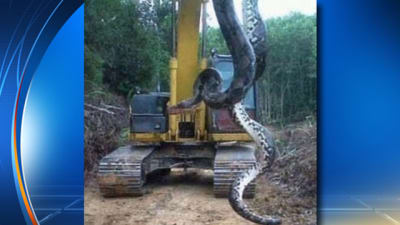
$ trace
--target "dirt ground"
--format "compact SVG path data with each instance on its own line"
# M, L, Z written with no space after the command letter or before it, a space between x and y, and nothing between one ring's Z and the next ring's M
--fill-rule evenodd
M138 197L104 198L101 196L95 182L89 182L85 190L85 224L92 225L110 225L114 224L123 225L133 224L138 225L230 225L238 224L243 225L254 224L243 219L232 210L227 199L213 197L212 175L212 171L190 170L185 171L181 170L173 170L170 175L164 176L157 175L150 178L146 186L148 191L146 195ZM266 178L262 178L257 181L256 198L247 202L260 213L264 213L278 215L283 220L283 224L289 225L302 224L307 225L316 224L315 198L300 198L292 195L290 191L286 187L276 183L268 182Z
M92 109L89 104L85 109L85 224L92 225L234 225L243 225L254 224L242 218L233 211L227 199L215 198L213 194L213 171L190 170L186 171L174 170L167 176L155 176L148 178L146 186L148 193L140 197L103 198L99 192L94 176L99 159L120 145L125 145L120 140L123 135L123 127L129 122L123 120L126 106L121 103L116 107L108 105L119 101L111 99L101 104L96 99L92 101L84 101L93 105L102 105L107 111L114 110L112 114ZM289 125L284 128L271 128L276 137L276 143L279 155L271 171L264 177L257 180L256 197L247 203L261 215L275 215L282 219L284 225L316 225L316 185L317 181L316 156L316 124L311 121L303 122ZM114 121L122 121L118 125Z

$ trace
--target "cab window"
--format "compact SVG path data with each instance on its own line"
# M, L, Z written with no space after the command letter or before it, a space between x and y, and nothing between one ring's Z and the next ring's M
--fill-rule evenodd
M229 87L231 82L232 82L233 76L233 65L231 61L221 61L217 63L216 62L215 66L217 70L221 73L223 81L223 86L222 90L224 91ZM255 95L254 88L253 86L248 92L244 100L243 101L244 105L248 108L255 108L255 101L254 93Z

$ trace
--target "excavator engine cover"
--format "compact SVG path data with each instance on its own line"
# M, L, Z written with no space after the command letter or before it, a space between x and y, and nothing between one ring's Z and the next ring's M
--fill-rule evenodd
M131 116L131 133L163 133L167 132L168 128L168 117L166 113L166 105L169 99L169 95L166 93L153 93L149 94L145 94L135 95L132 100L131 107L132 111Z

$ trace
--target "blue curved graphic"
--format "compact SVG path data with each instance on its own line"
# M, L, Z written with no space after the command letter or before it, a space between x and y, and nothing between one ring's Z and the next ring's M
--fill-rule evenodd
M21 129L24 116L30 117L24 111L28 111L30 104L27 100L28 93L30 86L35 94L35 85L31 86L31 82L38 83L43 79L50 81L49 77L67 77L70 82L83 86L83 10L82 1L54 0L19 0L17 1L0 3L0 109L0 150L0 174L2 181L0 188L0 209L1 224L63 224L63 222L57 221L56 212L48 212L45 216L40 210L39 201L35 196L42 196L54 193L46 201L61 193L65 194L67 189L43 189L42 187L48 185L59 185L60 179L54 180L41 180L35 176L34 171L46 176L43 171L33 170L28 166L30 158L24 157L24 150L21 145ZM79 102L80 106L74 105L75 113L70 113L74 118L78 118L68 131L73 133L80 134L79 138L63 135L76 149L74 157L78 157L82 162L76 166L75 174L70 168L60 168L59 173L69 170L69 175L78 179L68 181L68 185L73 185L74 196L80 196L79 201L75 199L73 204L64 209L67 211L74 207L74 214L66 218L72 218L75 224L83 224L83 207L79 205L83 195L83 130L82 126L83 110L83 87L81 92L72 95L63 91L58 92L60 97L74 97L68 101ZM48 70L38 69L39 63L41 69L49 63L54 66L58 64L44 60L55 50L60 50L64 49L75 53L74 58L57 61L71 70L75 69L74 75L71 80L71 74L64 74L56 70L62 68L60 65L52 71ZM57 156L50 152L40 153L51 157L44 158L51 162ZM60 115L60 111L49 111L47 117ZM36 161L38 167L50 163ZM53 105L46 105L49 109L58 108L53 102ZM56 208L57 213L61 215L63 211ZM54 83L46 85L55 86L57 81L53 79ZM26 136L32 136L36 131L32 131ZM71 35L75 36L79 39L70 39ZM69 151L66 155L74 154L74 151ZM40 99L47 95L42 93ZM33 102L36 97L31 97ZM69 222L64 217L63 221ZM46 87L42 91L46 93ZM40 187L38 190L32 187ZM74 27L72 31L69 27ZM76 48L71 48L72 44ZM46 51L46 56L42 58ZM33 79L36 75L38 79ZM46 114L42 113L38 116Z
M26 101L21 130L21 155L26 183L30 194L34 210L41 224L81 224L83 212L83 109L83 9L81 6L67 22L58 33L47 50L32 80Z

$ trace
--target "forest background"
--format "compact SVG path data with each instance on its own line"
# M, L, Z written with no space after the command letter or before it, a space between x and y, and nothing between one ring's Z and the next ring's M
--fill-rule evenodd
M169 73L168 64L171 53L172 42L171 23L171 0L126 1L104 0L87 0L85 4L85 102L100 98L109 99L117 96L127 102L137 90L156 91L158 85L162 91L169 92ZM264 75L257 81L258 91L258 110L259 120L264 124L273 124L283 126L287 124L307 120L315 120L317 107L317 34L316 15L307 15L297 12L293 12L285 16L269 18L265 22L268 28L268 51L267 68ZM216 48L219 54L229 54L226 44L218 27L209 27L206 35L207 41L207 55L211 52L211 48Z

